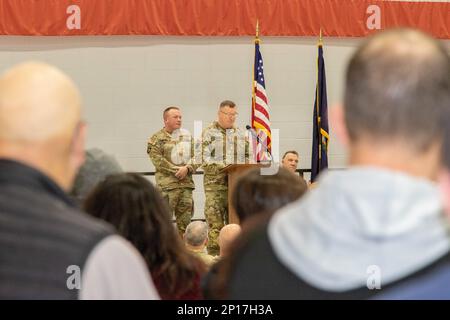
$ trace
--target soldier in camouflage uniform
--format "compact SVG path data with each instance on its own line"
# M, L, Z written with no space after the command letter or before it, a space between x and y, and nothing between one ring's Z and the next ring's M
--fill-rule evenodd
M191 159L193 158L193 143L190 133L186 130L181 128L181 110L177 107L168 107L164 112L163 116L165 126L151 137L148 142L147 151L156 170L155 176L157 185L168 203L171 213L175 215L176 221L180 235L183 235L187 226L190 222L193 212L193 200L192 193L195 188L194 183L192 178L192 174L197 168Z
M249 154L248 142L244 132L235 127L234 123L237 115L235 103L227 100L220 104L218 115L218 120L214 122L204 129L202 135L202 146L203 162L202 167L204 172L205 207L204 214L209 226L209 233L208 252L212 255L219 255L219 248L217 240L220 231L223 226L228 223L228 183L227 174L222 171L226 166L237 163L244 163L247 161Z

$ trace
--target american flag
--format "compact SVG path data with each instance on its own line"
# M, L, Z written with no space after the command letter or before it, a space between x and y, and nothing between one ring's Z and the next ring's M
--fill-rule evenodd
M254 149L254 153L258 162L271 160L271 131L270 126L269 105L266 93L263 65L263 60L260 50L260 48L258 36L255 40L255 54L254 73L252 89L253 93L252 96L252 126L255 131L258 138L256 147Z

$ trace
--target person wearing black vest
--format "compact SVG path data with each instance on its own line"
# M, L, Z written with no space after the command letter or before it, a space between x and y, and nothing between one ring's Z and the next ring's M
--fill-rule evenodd
M126 240L117 235L112 227L79 211L66 193L71 187L76 173L84 158L85 124L80 120L81 110L81 100L77 89L71 80L57 68L43 63L27 62L14 67L0 77L0 299L155 299L159 298L142 258Z

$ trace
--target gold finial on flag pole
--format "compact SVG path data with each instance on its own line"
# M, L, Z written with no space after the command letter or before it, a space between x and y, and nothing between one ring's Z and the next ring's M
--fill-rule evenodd
M259 43L259 21L257 18L256 25L256 30L255 43Z
M320 28L319 39L319 45L322 45L323 44L322 33L322 28Z

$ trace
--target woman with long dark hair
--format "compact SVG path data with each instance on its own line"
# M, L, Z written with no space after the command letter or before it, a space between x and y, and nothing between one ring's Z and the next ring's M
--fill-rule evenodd
M174 226L167 206L154 186L148 180L137 174L128 173L109 176L95 188L85 201L84 208L87 212L114 225L120 234L126 238L137 248L144 258L151 273L154 282L162 299L201 299L200 279L206 269L202 261L190 254L186 249Z

